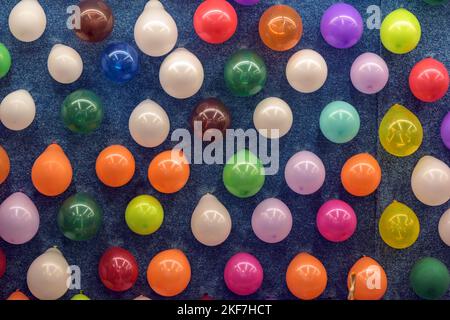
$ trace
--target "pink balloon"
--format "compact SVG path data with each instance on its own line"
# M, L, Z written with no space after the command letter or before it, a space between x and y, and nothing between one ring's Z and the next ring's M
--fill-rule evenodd
M261 240L268 243L276 243L281 241L289 235L292 227L292 216L291 212L284 202L275 198L270 198L261 202L255 209L252 216L252 228L257 237Z
M285 168L285 179L290 189L299 194L304 195L309 195L319 190L322 186L325 180L326 171L323 163L319 157L313 153L308 151L302 151L293 155L289 160Z
M340 200L329 200L321 206L318 212L316 221L318 229L321 235L326 239L333 242L341 242L346 240L352 236L357 226L357 217L352 207L345 202Z
M250 254L246 253L238 253L230 258L225 267L224 276L225 283L229 290L238 295L244 296L255 293L261 286L263 279L263 269L257 258Z

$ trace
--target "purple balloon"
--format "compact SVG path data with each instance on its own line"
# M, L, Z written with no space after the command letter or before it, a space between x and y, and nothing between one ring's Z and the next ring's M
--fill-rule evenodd
M292 228L292 215L289 209L284 202L275 198L270 198L261 202L255 209L252 216L252 228L257 237L261 240L268 243L276 243L281 241L288 236Z
M323 37L327 43L336 48L349 48L355 45L361 38L363 31L363 21L359 12L351 5L343 3L338 3L329 7L322 16L320 28Z
M302 151L293 155L289 160L285 168L285 179L290 189L299 194L304 195L312 194L321 188L325 180L325 168L320 158L312 152L306 151Z
M450 149L450 112L444 117L440 130L441 137L443 141L443 142L448 149Z
M257 258L250 254L242 252L231 257L225 266L224 275L225 283L229 290L238 295L245 296L255 293L260 287L263 281L263 269Z
M0 206L0 237L7 242L13 244L23 244L31 240L36 234L38 230L40 220L38 210L30 198L23 193L17 192L9 196Z
M257 4L260 0L236 0L234 1L242 5L249 5L247 6Z
M329 200L322 205L317 213L316 222L320 234L326 239L333 242L341 242L346 240L352 236L357 226L357 217L352 207L345 202L340 200Z
M367 52L357 57L353 63L350 74L352 84L359 91L366 94L374 94L382 90L388 82L389 76L389 70L385 61L379 56L373 53Z

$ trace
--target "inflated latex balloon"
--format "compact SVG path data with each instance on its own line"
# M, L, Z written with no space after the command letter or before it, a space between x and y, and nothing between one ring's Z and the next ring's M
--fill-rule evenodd
M146 296L142 295L140 295L133 299L134 300L145 301L152 300Z
M11 300L26 301L30 300L25 294L18 290L16 290L16 291L10 294L6 300Z
M35 259L30 266L27 273L27 281L28 287L33 296L40 300L55 300L60 298L67 292L70 275L69 265L61 252L56 247L49 249L44 253Z
M43 153L37 158L33 165L31 175L33 184L40 193L47 196L58 196L67 190L71 183L73 174L72 167L70 162L63 150L58 144L54 143L47 147Z
M226 188L233 195L240 198L248 198L258 193L263 186L265 181L265 170L260 159L250 151L245 149L239 151L226 162L223 172L223 181Z
M81 292L73 296L70 300L92 300L89 297L82 293L84 292L80 291Z
M432 5L436 5L445 4L449 2L449 0L423 0L427 3Z
M119 145L112 145L102 150L97 158L96 163L96 170L97 176L101 182L110 187L120 187L126 185L133 178L135 171L135 160L131 152L126 147Z
M360 119L358 111L349 103L342 101L335 101L328 104L322 111L320 117L320 128L323 135L332 142L337 143L345 143L351 141L358 134L360 127Z
M267 138L274 139L280 138L288 133L292 126L293 120L293 115L290 106L282 99L275 97L270 97L261 101L257 106L253 114L253 120L255 127L261 135Z
M441 125L440 132L442 140L445 146L449 149L450 149L450 111L444 118ZM0 180L1 182L1 178Z
M344 165L341 172L341 180L344 187L347 192L355 196L367 196L373 193L378 187L381 181L382 173L378 161L371 155L367 153L360 153L349 158Z
M235 0L235 2L239 3L239 4L248 6L257 4L257 3L261 1L259 0Z
M236 254L229 259L224 270L224 278L227 288L234 293L241 296L245 296L253 294L261 287L264 276L263 268L257 258L250 254L242 252Z
M419 22L415 15L409 11L403 8L400 8L393 11L385 17L381 25L380 33L381 41L384 47L391 52L397 54L404 54L409 52L416 48L421 38L421 27Z
M202 197L195 208L191 218L191 229L194 236L199 242L207 246L216 246L222 244L228 237L231 231L232 225L230 214L226 208L215 196L208 193Z
M61 108L61 116L66 127L76 133L88 134L95 130L100 126L104 116L103 104L100 98L96 94L89 90L85 90L81 89L74 92L65 98Z
M170 131L170 120L165 110L158 104L152 100L147 99L141 102L131 113L128 124L130 133L134 141L140 145L147 148L157 147L165 141Z
M39 228L40 220L38 209L28 196L21 192L16 192L6 198L0 206L0 238L9 243L18 245L23 244L31 240L36 235Z
M450 209L449 209L441 216L438 227L439 235L442 241L448 246L450 246Z
M286 68L286 77L291 87L302 93L311 93L320 89L324 84L328 75L328 68L325 60L318 52L308 49L303 49L292 55L288 61Z
M22 0L17 3L10 13L8 22L10 31L17 40L24 42L31 42L40 38L45 30L47 22L46 15L42 7L37 0Z
M35 117L36 112L36 108L35 103L32 97L28 91L22 89L13 92L7 95L3 100L0 105L0 120L4 126L11 130L18 131L23 130L30 126L33 121Z
M438 159L431 156L424 156L417 163L413 171L411 179L411 184L412 190L418 200L427 205L432 206L438 206L447 202L450 198L450 169L447 164Z
M83 62L81 57L78 52L74 49L68 46L60 44L56 44L52 48L48 57L47 64L48 70L52 78L56 81L63 84L69 84L77 81L80 77L83 71Z
M450 284L450 275L447 266L439 260L431 257L427 257L421 259L415 263L410 273L410 285L416 294L423 299L434 300L440 299L448 292Z
M300 151L292 156L287 163L284 172L286 182L291 190L302 195L309 195L319 190L325 181L326 171L322 161L317 155L309 151Z
M0 147L0 184L2 184L6 180L9 175L10 171L10 160L8 154L5 149L1 146Z
M113 43L106 47L102 54L101 61L101 68L106 77L112 81L118 83L124 83L133 79L137 74L139 70L139 58L137 50L129 44L124 42L120 42L118 43Z
M291 49L299 43L303 33L303 26L301 17L295 9L287 5L278 4L280 5L274 5L270 7L264 12L259 21L259 34L263 43L271 49L277 51L285 51Z
M263 59L254 50L243 49L234 53L227 61L224 70L224 77L226 85L233 94L240 97L248 97L256 94L262 90L267 80L267 69Z
M409 86L414 96L418 99L424 102L434 102L442 98L447 93L449 86L449 74L444 64L439 61L432 58L426 58L417 63L413 68L409 76Z
M317 228L322 236L326 239L333 242L341 242L350 238L356 230L357 222L357 217L352 207L344 201L334 199L326 202L319 208L316 219Z
M0 278L2 278L6 271L7 265L7 261L6 256L1 248L0 249Z
M134 27L134 38L139 49L147 55L149 56L156 57L162 56L170 52L174 47L178 38L178 28L173 18L164 8L161 2L157 0L150 0L147 3L142 13L139 17Z
M348 274L347 283L349 291L348 300L381 300L387 289L387 285L388 285L386 273L380 264L370 257L362 257L353 265Z
M135 233L141 235L149 235L157 231L163 223L164 215L164 210L160 202L155 197L147 195L140 195L131 200L127 206L125 213L125 220L129 228Z
M291 211L284 202L275 198L268 198L258 204L253 213L251 222L253 231L259 239L267 243L277 243L285 239L289 234L292 228L293 221Z
M201 101L192 112L191 119L191 126L198 138L208 141L214 141L218 136L218 132L214 130L220 130L223 139L226 134L226 130L231 127L231 115L229 110L218 98L208 98Z
M152 186L159 192L169 194L177 192L183 188L189 179L190 173L190 168L189 163L183 152L180 150L175 149L162 152L155 157L151 162L148 169L148 178Z
M396 201L393 201L383 212L379 221L379 232L383 241L391 247L398 249L403 249L412 245L418 238L420 230L420 224L418 219L413 210L404 204Z
M93 42L99 42L105 40L112 32L114 25L114 19L112 11L105 1L101 0L83 0L77 5L80 9L80 24L79 28L75 28L75 33L77 37L84 41Z
M367 51L356 58L352 65L350 73L351 81L354 87L359 91L366 94L374 94L380 92L386 85L389 79L389 69L385 61L378 55Z
M105 251L99 262L98 270L100 279L104 286L112 291L121 292L128 290L135 284L139 274L138 265L135 258L129 251L119 247L111 247Z
M11 67L11 56L9 51L7 47L2 43L0 43L0 79L6 76L9 71Z
M191 278L191 269L189 261L186 256L181 250L175 249L168 249L160 252L153 257L148 266L147 271L147 280L151 288L158 294L165 297L173 297L183 292L187 287Z
M320 296L326 288L328 279L326 270L320 260L309 254L303 252L294 257L287 268L286 275L286 283L289 290L293 295L299 299L306 300L311 300Z

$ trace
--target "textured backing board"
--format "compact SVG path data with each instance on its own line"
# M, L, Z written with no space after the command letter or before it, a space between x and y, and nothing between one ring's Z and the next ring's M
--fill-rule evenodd
M69 0L41 0L48 19L47 30L42 38L32 43L19 43L8 31L8 14L17 1L2 0L0 6L0 39L11 51L13 66L8 76L0 81L0 99L16 89L28 89L36 101L37 113L35 121L28 129L17 133L0 126L0 143L9 153L12 167L10 177L0 187L0 202L15 191L25 192L36 203L41 215L41 226L36 237L26 245L14 246L0 241L9 261L7 273L0 281L0 300L18 287L27 294L26 273L31 262L48 248L57 245L70 263L80 266L82 290L93 299L130 299L143 294L155 299L160 298L147 285L145 273L149 261L159 251L170 248L179 248L187 254L192 267L192 278L188 289L176 298L196 299L207 293L216 298L239 298L226 289L223 279L223 269L228 258L240 251L248 251L259 259L264 269L265 278L261 289L251 299L293 299L285 284L285 272L291 259L301 251L310 252L322 261L328 272L328 285L321 299L345 299L347 295L346 278L348 270L362 255L372 256L385 268L389 281L386 299L416 299L415 295L409 287L408 274L414 262L423 256L432 256L440 259L450 267L450 250L438 237L437 226L440 216L450 206L428 207L418 202L412 194L409 181L414 165L422 155L431 154L450 164L450 151L444 148L439 136L439 128L442 118L450 109L450 95L434 104L422 104L410 94L407 82L409 71L416 62L431 55L450 67L450 5L432 7L420 0L385 1L367 0L347 0L367 19L366 8L370 5L380 5L383 16L401 5L416 14L422 26L423 36L418 48L409 54L399 56L387 52L380 44L378 31L365 28L362 40L352 48L344 50L335 49L326 44L320 34L319 26L322 13L335 1L327 0L263 0L256 6L244 7L232 2L238 13L239 25L235 36L223 45L215 46L204 43L195 34L192 25L193 14L200 1L188 0L163 0L166 10L173 15L179 29L178 46L187 48L198 56L205 68L205 82L200 92L190 99L176 100L163 93L158 80L158 71L163 58L151 58L141 54L141 68L138 77L126 85L114 85L101 74L99 61L102 50L111 42L128 41L134 45L133 27L147 0L108 0L117 21L112 36L100 44L82 43L66 25L66 8L76 2ZM212 96L220 98L230 108L233 118L232 128L253 128L252 113L258 102L269 96L277 96L287 101L294 113L294 127L280 142L280 173L268 177L262 191L250 199L239 199L226 192L222 182L222 165L192 165L190 179L186 187L175 195L163 195L153 190L147 179L147 169L150 161L158 153L175 145L169 141L154 149L143 149L133 141L128 131L128 118L134 107L145 98L152 98L169 113L172 128L187 128L191 111L201 99ZM394 102L404 104L420 118L424 128L424 144L414 155L406 158L396 158L386 153L377 141L377 129L383 115ZM104 209L104 224L98 236L88 242L77 243L66 239L58 229L56 222L58 209L64 200L72 194L81 191L90 192ZM269 76L265 90L250 98L232 97L224 86L223 69L226 59L236 50L244 47L255 49L267 61ZM305 35L294 49L282 53L271 51L263 45L258 36L258 20L264 10L276 2L291 5L302 14ZM66 152L74 167L74 179L68 191L56 198L45 198L32 187L30 174L33 161L53 141L58 142ZM200 197L207 192L214 194L228 208L233 220L233 232L223 245L213 248L205 247L195 240L190 230L190 217ZM106 116L101 128L88 136L74 134L64 128L59 112L63 100L70 92L82 88L91 89L103 99ZM413 247L399 251L385 246L378 233L378 220L384 208L394 199L405 203L417 213L421 223L421 234ZM286 81L284 70L288 59L296 50L310 48L322 53L328 64L329 78L323 88L313 94L302 94L293 90ZM251 214L258 203L268 197L278 197L290 207L294 218L293 230L286 240L277 244L264 244L251 231ZM100 282L97 272L98 260L109 246L121 246L131 251L139 262L140 274L136 285L127 292L119 294L108 291ZM383 172L382 184L374 195L363 198L351 197L340 185L340 171L346 159L359 152L369 152L379 159ZM299 196L288 188L284 180L284 166L291 155L306 148L321 157L327 170L326 182L320 191L310 196ZM347 242L335 244L322 239L315 226L316 212L322 203L331 198L340 198L352 205L359 217L356 233ZM324 106L333 100L344 100L354 105L361 115L361 129L355 140L343 145L336 145L326 140L319 130L319 115ZM99 151L112 144L123 144L135 155L137 171L132 182L123 188L113 189L105 187L95 176L95 161ZM360 54L367 51L378 53L385 59L390 69L391 77L387 86L380 94L372 96L361 94L350 84L349 73L352 62ZM133 197L145 193L154 195L161 201L165 211L165 220L160 230L151 236L143 237L133 234L124 223L124 212L127 204ZM71 85L60 85L51 79L46 68L47 56L55 43L63 43L76 49L84 59L85 67L81 80ZM64 298L72 296L77 291L69 291Z

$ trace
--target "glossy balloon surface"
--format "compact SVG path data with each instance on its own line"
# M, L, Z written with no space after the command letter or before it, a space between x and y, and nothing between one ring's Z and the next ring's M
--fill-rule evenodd
M104 0L82 0L78 5L80 9L80 27L75 29L75 35L82 40L90 42L100 42L106 39L112 32L114 25L114 17L111 9Z
M439 235L442 241L448 246L450 246L450 209L446 210L439 220L438 229Z
M113 145L103 149L97 158L95 167L97 176L101 182L110 187L120 187L126 185L133 178L135 171L135 160L132 154L126 147L119 145Z
M427 58L418 62L411 71L409 77L409 87L416 98L425 102L434 102L444 97L448 90L450 81L448 71L444 64L439 61L432 58Z
M25 129L31 125L35 117L36 113L36 106L33 98L27 90L20 89L9 94L3 99L0 105L0 120L3 125L10 130L16 131L20 131Z
M328 69L327 64L323 57L316 51L308 49L303 49L292 55L288 61L286 68L286 77L291 87L302 93L311 93L320 89L324 84L328 76Z
M267 243L277 243L285 239L289 234L292 228L293 221L291 211L284 202L275 198L268 198L259 203L253 212L252 218L251 220L252 228L256 236L261 240Z
M6 180L9 175L10 171L10 160L7 152L1 145L0 147L0 186Z
M282 99L274 97L270 97L261 101L257 106L253 114L253 120L255 127L261 135L267 138L274 139L280 138L288 133L292 126L293 122L293 114L289 105Z
M388 282L386 274L384 270L377 261L369 257L362 257L353 265L348 274L347 283L349 290L349 300L378 300L382 299L387 290Z
M169 194L177 192L185 186L190 176L190 167L187 159L182 151L174 149L175 150L169 150L159 153L150 163L148 170L148 178L152 186L159 192Z
M286 182L291 190L302 195L308 195L317 191L321 188L325 181L326 171L322 160L315 154L309 151L300 151L292 156L287 162L284 173Z
M25 294L18 290L10 294L6 300L11 300L26 301L30 300Z
M358 111L349 103L342 101L335 101L328 104L322 111L320 117L320 127L321 131L326 138L332 142L337 143L345 143L351 141L358 134L360 127L360 119Z
M365 153L361 153L351 157L345 163L341 172L341 181L346 191L355 196L367 196L373 193L378 187L381 181L382 173L377 160L369 154Z
M352 65L350 73L351 81L354 87L359 91L366 94L374 94L380 92L386 85L389 79L389 69L385 61L378 55L367 51L356 58Z
M82 293L81 293L74 295L70 300L80 301L87 300L92 300L89 297Z
M257 258L250 254L242 252L236 254L229 259L225 266L224 274L224 278L227 288L235 294L241 296L245 296L253 294L261 287L264 276L263 268Z
M129 228L135 233L141 235L148 235L157 231L163 223L164 215L164 211L161 204L155 197L147 195L140 195L131 200L128 205L125 212L125 220Z
M441 137L444 144L447 148L448 149L450 149L450 111L444 118L441 125L440 130ZM1 178L0 180L1 182Z
M440 260L430 257L426 257L416 262L413 267L410 273L410 285L416 294L423 299L434 300L442 298L448 291L450 284L450 275L447 266Z
M381 41L384 47L391 52L397 54L404 54L414 50L417 46L421 38L421 26L415 15L409 11L403 8L400 8L393 11L385 17L381 25L380 33Z
M69 84L77 81L80 77L83 71L83 62L81 57L79 53L74 49L68 46L60 44L53 45L53 47L48 57L47 63L47 67L50 74L53 79L58 82L64 84Z
M226 134L226 130L230 129L232 117L228 108L224 105L222 101L216 98L208 98L203 100L196 106L191 115L191 126L197 137L209 141L207 140L215 141L217 136L218 136L216 130L220 131L223 139ZM206 133L209 129L210 131Z
M127 43L122 42L120 43L115 43L111 44L103 51L101 59L101 65L103 72L107 78L116 83L124 83L133 79L137 74L139 70L139 58L138 53L134 47Z
M341 242L350 238L356 230L357 222L357 217L352 207L345 202L340 200L329 200L320 207L316 219L316 225L321 235L326 239L333 242Z
M0 43L0 79L6 76L10 70L12 61L10 53L7 47L2 43Z
M133 287L138 277L138 265L133 255L128 251L119 247L112 247L104 252L99 262L98 270L100 279L105 286L107 288L113 291L122 292L127 290Z
M11 11L8 20L9 28L14 37L18 40L24 42L32 42L40 38L45 31L47 23L46 15L40 3L36 0L20 0Z

